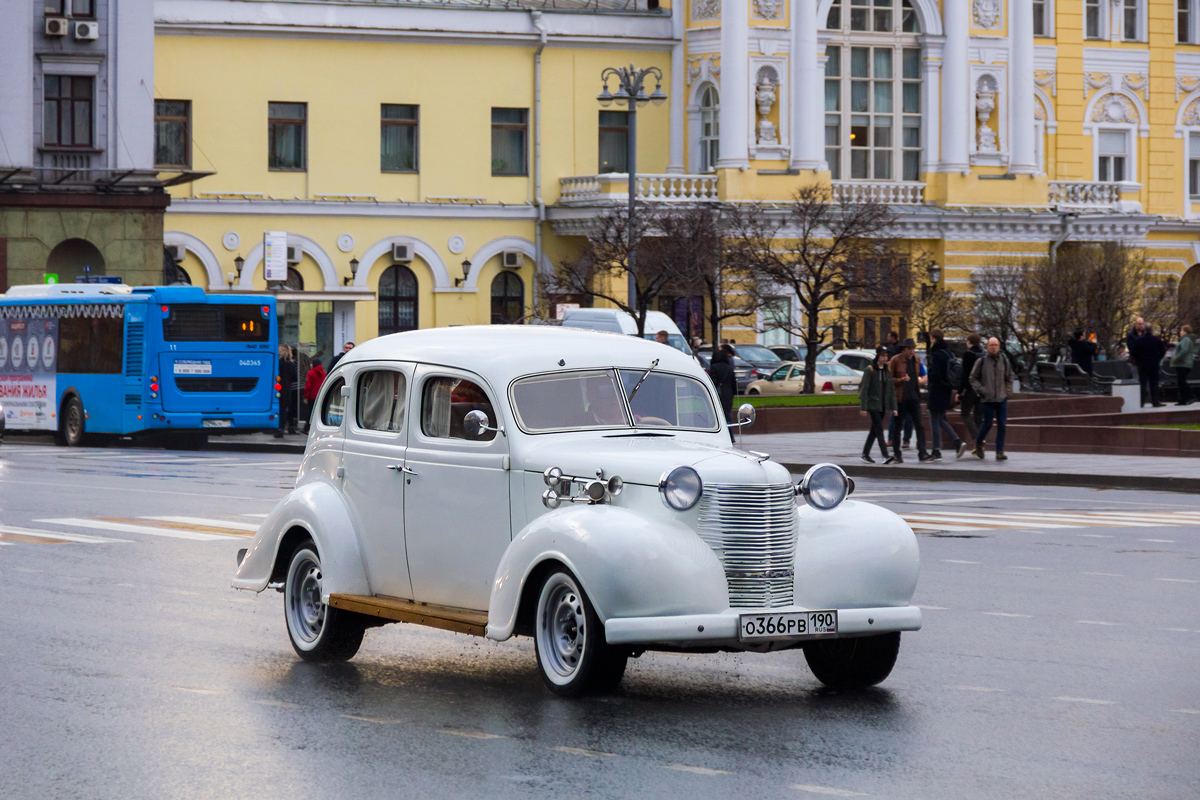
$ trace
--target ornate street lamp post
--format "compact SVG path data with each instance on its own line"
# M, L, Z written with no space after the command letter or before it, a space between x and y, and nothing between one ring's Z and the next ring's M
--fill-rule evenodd
M603 89L597 99L602 106L607 107L615 102L619 106L626 106L628 111L628 133L627 156L628 183L629 285L629 304L632 309L637 299L636 287L635 216L636 190L636 120L637 108L651 102L659 106L668 99L661 87L662 71L656 67L638 69L632 64L627 67L607 68L602 71ZM652 94L647 95L644 88L645 78L652 75L655 79L656 87ZM610 79L617 80L618 86L616 93L610 93L608 83Z

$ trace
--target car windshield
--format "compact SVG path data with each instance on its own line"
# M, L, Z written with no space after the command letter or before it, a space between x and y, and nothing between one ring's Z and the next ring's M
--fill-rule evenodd
M828 377L833 376L858 376L858 373L852 369L840 363L831 363L827 364L819 364L817 368L818 374Z
M683 336L679 334L668 334L668 345L687 355L693 355L692 351ZM652 341L656 340L656 333L645 333L644 338Z
M651 372L638 390L632 402L633 421L629 417L628 395L645 373L645 369L591 370L530 376L514 381L511 391L514 412L521 428L529 433L631 427L673 428L710 431L718 429L717 416L706 388L694 378L669 373Z
M743 344L736 346L738 356L744 359L761 362L773 363L777 363L782 360L778 355L764 347L759 345Z

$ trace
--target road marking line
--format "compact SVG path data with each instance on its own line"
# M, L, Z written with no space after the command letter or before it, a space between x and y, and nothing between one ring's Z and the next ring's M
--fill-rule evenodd
M457 729L440 729L438 732L446 734L483 740L500 739L504 739L509 737L501 735L485 733L480 731L473 731Z
M981 562L963 560L947 559L941 559L945 563L965 564L976 565Z
M1186 628L1166 628L1165 630L1172 632L1182 632L1186 633L1191 631Z
M275 700L256 700L252 701L257 704L274 707L290 709L297 709L307 707L301 705L285 701Z
M15 542L1 541L0 542L0 546L10 546L15 544Z
M1118 527L1162 527L1157 523L1149 523L1128 521L1124 518L1111 518L1104 515L1087 513L1017 512L1008 512L1002 516L1007 519L1016 519L1047 520L1065 523L1064 527L1086 527L1095 526Z
M1011 496L967 496L965 497L952 497L932 499L906 501L909 503L927 505L954 505L964 503L992 501L1002 501L1023 500L1027 498Z
M185 516L144 516L137 519L170 522L220 529L228 529L242 531L257 532L259 526L255 524L235 521Z
M1047 528L1087 527L1084 525L1066 525L1055 523L1039 523L1035 520L1031 519L1010 520L1000 517L951 514L945 514L933 512L924 512L920 513L900 513L899 516L909 522L918 524L941 523L977 526L981 528L1027 528L1033 526Z
M1081 574L1094 576L1117 577L1125 577L1121 574L1101 572L1085 572Z
M983 612L985 615L1014 618L1032 618L1032 615L1015 613L999 612Z
M597 758L606 757L614 757L618 754L607 752L564 746L550 748L551 750L568 754L580 756Z
M1152 543L1176 543L1176 540L1161 539L1151 538L1144 538L1137 541Z
M221 534L201 533L189 531L110 522L101 520L70 518L40 519L33 522L124 532L129 533L134 533L198 541L211 541L224 540L241 537Z
M918 608L925 610L949 610L948 607L935 606L931 605L919 605Z
M214 695L222 693L216 690L199 688L183 687L172 687L180 691L204 695Z
M730 775L735 773L727 771L708 768L681 764L668 764L662 768L678 771L686 772L695 774L712 776L721 775Z
M112 518L96 518L104 521L122 524L139 525L144 523L155 528L242 537L252 538L253 533L224 527L218 527L179 522L172 522L148 517L128 518L116 517Z
M270 514L263 514L253 513L251 514L243 514L239 515L250 518L263 519L267 518Z
M1084 538L1112 539L1115 536L1110 535L1088 534L1077 534L1077 536Z
M1171 582L1176 582L1193 584L1200 583L1200 581L1188 579L1170 578L1156 578L1160 581Z
M1014 565L1009 568L1016 569L1035 571L1053 571L1049 569L1051 568L1046 568L1030 566L1018 566Z
M136 492L188 497L195 500L196 492L190 492L150 489L124 486L119 490L123 493ZM62 483L35 481L6 480L5 485L23 485L52 487L61 491ZM209 500L227 499L261 502L265 499L261 497L238 496L214 494L206 494L204 499ZM104 492L110 492L112 487L76 483L72 482L71 491L77 494L82 490L92 490Z
M1200 710L1194 709L1175 709L1170 711L1172 713L1191 714L1196 715L1200 715Z
M792 785L790 788L800 791L809 793L842 797L869 796L863 793L829 787L825 787L812 785Z
M374 723L379 724L402 724L405 720L348 714L340 714L341 717L354 720Z
M981 687L965 685L953 685L948 688L965 691L989 693L996 693L1003 692L1003 689L986 687Z
M1098 705L1111 705L1116 704L1116 701L1093 699L1064 696L1054 697L1053 699L1066 702L1073 702Z
M94 544L99 543L131 543L130 540L65 533L8 526L0 526L0 539L8 536L25 537L36 540L43 540L50 539L67 542ZM14 541L22 541L20 538ZM15 542L4 542L10 544Z
M1123 623L1103 621L1083 620L1076 620L1077 624L1084 624L1106 626L1119 626L1125 624Z

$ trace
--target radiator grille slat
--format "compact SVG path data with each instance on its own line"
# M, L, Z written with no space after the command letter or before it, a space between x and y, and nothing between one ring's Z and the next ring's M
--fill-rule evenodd
M699 534L714 550L725 569L731 608L780 607L792 604L796 542L795 491L790 484L756 486L705 484L699 511Z

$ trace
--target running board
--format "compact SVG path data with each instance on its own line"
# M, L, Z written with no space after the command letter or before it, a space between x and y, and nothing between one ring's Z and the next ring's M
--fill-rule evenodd
M481 637L486 635L487 613L435 605L423 604L392 597L331 594L328 603L331 607L396 621L417 624Z

